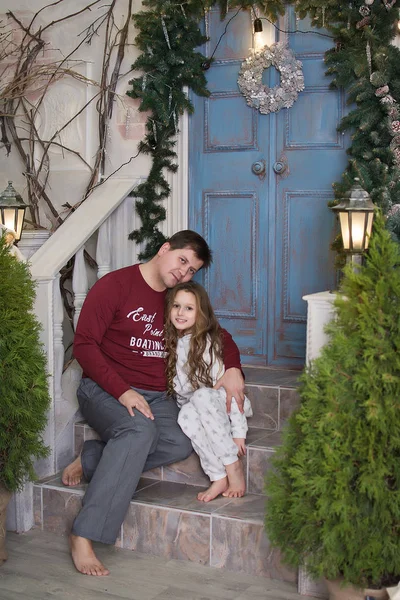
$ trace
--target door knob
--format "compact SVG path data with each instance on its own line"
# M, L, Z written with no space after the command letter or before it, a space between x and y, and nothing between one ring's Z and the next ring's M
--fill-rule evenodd
M273 169L275 173L280 175L284 173L287 168L287 164L284 162L280 160L279 160L275 162L273 166Z
M266 164L265 160L262 159L253 163L251 168L253 173L259 177L264 178L266 174Z

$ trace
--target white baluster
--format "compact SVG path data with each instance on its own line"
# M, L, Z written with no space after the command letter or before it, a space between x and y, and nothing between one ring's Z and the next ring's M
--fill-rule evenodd
M97 245L96 254L96 259L98 267L98 279L111 271L111 252L109 238L109 222L107 219L99 228Z
M54 281L53 295L54 305L54 327L53 331L54 337L54 383L55 405L63 400L61 380L64 362L63 328L63 322L64 316L63 303L60 288L60 275L58 274Z
M88 291L88 280L86 267L84 259L84 246L82 246L75 255L75 260L72 281L72 288L74 296L74 330L76 328L81 309Z
M139 219L135 212L135 198L128 196L125 199L109 218L109 223L110 231L117 231L118 235L111 236L110 240L111 256L111 266L112 270L117 269L131 265L137 262L137 251L135 254L136 243L128 239L128 234L136 228L136 225L133 221L135 215Z

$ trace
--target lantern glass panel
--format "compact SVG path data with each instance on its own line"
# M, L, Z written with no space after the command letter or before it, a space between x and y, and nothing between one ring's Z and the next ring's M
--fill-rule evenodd
M349 214L346 212L339 212L340 223L344 249L349 251L350 247L350 243L349 224Z
M374 218L374 212L369 212L367 216L368 218L366 230L366 234L365 249L367 249L369 244L369 239L371 235L372 231L372 227Z
M16 235L16 241L19 241L21 237L23 222L24 220L25 208L20 208L13 207L9 208L0 208L1 223L8 229L15 231Z
M15 230L15 209L13 208L5 208L3 209L2 210L2 224L8 229Z
M18 210L16 227L15 229L17 236L15 241L19 241L21 237L24 218L25 212L25 208L19 208Z
M353 212L351 216L351 226L352 250L362 252L364 249L365 221L366 221L367 213L363 212Z

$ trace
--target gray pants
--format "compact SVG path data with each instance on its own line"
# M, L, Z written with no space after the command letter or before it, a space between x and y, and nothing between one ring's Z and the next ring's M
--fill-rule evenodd
M85 377L81 382L77 392L80 408L83 416L91 427L100 435L101 440L92 440L85 442L82 454L82 465L85 478L90 481L83 502L83 506L72 527L73 534L95 541L112 544L116 539L142 472L150 469L182 460L191 455L192 447L190 441L177 424L178 409L174 401L168 398L166 392L153 392L137 389L147 400L155 418L153 422L138 411L134 410L135 417L130 416L127 409L90 379Z

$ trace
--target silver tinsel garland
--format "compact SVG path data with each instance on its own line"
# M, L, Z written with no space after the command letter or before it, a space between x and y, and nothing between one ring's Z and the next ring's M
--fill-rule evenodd
M298 93L304 89L304 80L301 62L297 60L289 48L280 41L269 46L264 46L260 51L256 52L242 63L238 78L238 85L241 92L244 96L248 105L253 108L257 108L262 114L267 114L291 107L298 97ZM262 83L263 71L268 68L273 65L280 73L280 85L270 88Z

